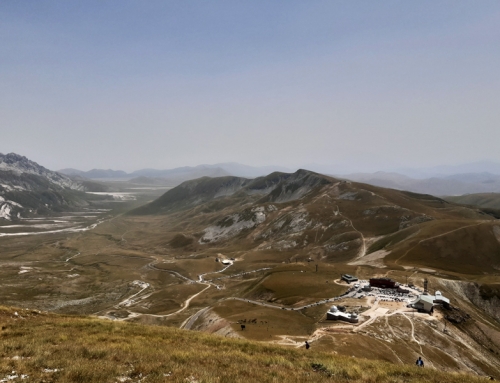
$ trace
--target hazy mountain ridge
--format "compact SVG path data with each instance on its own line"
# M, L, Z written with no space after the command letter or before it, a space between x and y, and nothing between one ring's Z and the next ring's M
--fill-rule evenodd
M198 166L196 167L186 167L163 171L151 169L136 172L129 174L135 177L129 180L130 182L142 184L148 184L146 183L168 186L176 186L185 181L203 177L220 177L229 176L230 174L220 167L212 167Z
M150 168L142 169L128 173L122 170L100 169L93 169L89 171L83 171L72 168L61 169L59 172L67 175L77 175L88 178L108 178L112 179L121 178L132 178L141 177L160 178L185 181L191 179L199 178L204 176L215 177L220 177L229 175L247 178L254 178L266 175L273 172L280 171L289 172L290 169L279 166L265 166L257 167L234 163L219 163L214 165L207 164L203 164L195 166L187 166L169 169L154 169Z
M66 168L58 171L60 173L70 176L79 176L91 179L104 179L108 178L112 179L117 178L125 178L129 176L126 172L120 170L104 169L93 169L89 171L83 171L76 169L70 168Z
M479 173L485 172L497 175L500 175L500 163L492 161L476 161L455 165L440 165L431 167L419 168L402 168L394 170L396 173L400 173L413 178L420 179L437 177L442 178L456 174Z
M423 169L401 169L401 173L380 171L373 173L353 173L345 175L333 175L333 177L368 183L372 185L434 195L458 195L474 193L500 192L500 165L492 162L479 162L457 166L448 166ZM68 175L77 175L92 179L105 179L114 180L127 179L134 183L170 186L176 186L185 181L200 178L205 176L212 177L233 176L247 178L258 178L275 171L290 173L289 169L277 166L254 167L235 163L220 163L212 165L205 164L192 167L189 166L163 170L155 169L142 169L129 173L119 170L94 169L87 172L69 168L59 171ZM334 174L331 172L319 172L323 174Z
M392 188L400 190L406 190L418 193L422 193L441 196L448 195L460 195L472 193L500 192L500 175L485 172L475 173L464 173L448 175L441 177L436 177L420 179L412 178L402 174L397 173L378 172L374 173L355 173L341 176L343 178L355 181L368 183L376 186Z

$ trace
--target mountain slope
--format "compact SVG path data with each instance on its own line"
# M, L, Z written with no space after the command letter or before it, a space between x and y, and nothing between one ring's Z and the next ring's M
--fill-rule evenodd
M8 220L15 219L25 214L45 214L51 211L60 211L77 206L83 206L88 204L87 199L95 198L82 193L86 190L85 185L66 176L49 170L26 158L14 153L10 153L6 155L0 154L0 218Z
M496 224L493 217L478 210L454 204L433 196L382 188L370 185L342 181L305 170L300 170L292 174L276 173L253 180L235 177L205 178L186 182L167 192L158 199L129 213L133 215L168 214L176 213L174 220L183 228L183 235L197 238L200 244L207 246L231 245L239 248L270 251L291 251L309 256L313 254L319 260L330 262L345 261L368 262L364 257L378 251L385 251L388 263L397 260L404 265L415 263L415 256L432 267L444 267L449 260L453 260L458 268L468 267L475 272L491 272L491 266L500 267L500 259L495 254L500 251L500 243L492 233ZM470 243L461 250L462 245L449 231L469 226L463 233L463 240ZM440 242L431 247L432 240L427 240L428 246L417 246L418 240L439 235ZM469 255L471 245L480 251ZM457 261L456 257L468 262ZM417 232L425 234L416 236Z
M195 180L187 181L176 187L168 191L159 198L149 204L134 210L128 214L140 215L145 214L151 214L166 213L195 206L219 197L230 196L242 189L243 187L252 181L242 178L229 176L216 178L203 177Z
M16 176L31 175L43 177L51 184L68 189L79 190L83 190L82 185L61 174L47 169L33 161L32 161L25 157L14 153L4 154L0 153L0 171L4 172L4 177L6 177L6 173L10 173L16 175ZM29 185L29 180L26 188L34 187L34 184Z
M213 178L205 177L185 182L178 186L168 191L161 197L147 205L134 210L129 213L139 215L146 214L162 214L194 207L207 202L225 197L243 198L247 196L262 197L271 201L283 201L296 199L322 182L329 182L324 178L314 173L301 170L293 174L276 172L264 177L253 179L229 176Z
M472 205L477 206L483 208L495 209L500 210L500 193L478 193L474 194L470 194L459 196L455 196L443 197L448 201L460 204L467 205Z

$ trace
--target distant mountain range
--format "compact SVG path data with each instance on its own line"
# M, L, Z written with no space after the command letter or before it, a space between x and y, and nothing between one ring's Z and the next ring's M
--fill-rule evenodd
M290 169L277 166L256 167L234 163L223 163L161 170L157 169L143 169L128 173L122 170L96 169L85 171L69 168L54 172L18 154L12 153L6 155L0 154L0 217L11 219L16 217L22 210L41 213L62 210L70 207L87 203L86 191L104 191L108 189L106 185L90 180L94 179L111 180L128 180L138 184L176 186L186 181L205 177L216 178L232 176L253 179L277 172L290 173ZM500 192L500 164L489 162L481 162L458 166L438 167L418 170L420 175L430 172L442 172L442 175L425 178L411 177L407 174L395 172L355 173L341 176L341 178L394 189L441 196L456 196L475 193L491 193ZM448 174L443 173L466 168L471 172ZM490 171L471 171L485 169Z
M115 171L110 169L93 169L89 171L82 171L77 169L71 168L64 169L58 170L58 173L64 174L68 176L77 176L84 177L90 179L97 179L120 178L127 178L130 176L126 172L119 170Z
M93 169L89 171L83 171L71 168L62 169L57 172L70 176L78 176L90 179L106 179L113 180L126 179L136 183L153 184L159 184L171 186L175 186L185 181L202 177L211 177L236 176L250 178L254 178L266 175L275 171L282 171L287 172L291 169L277 166L270 166L256 167L234 163L218 163L220 164L209 165L205 164L192 167L189 166L163 170L155 169L143 169L128 173L122 170L100 169Z
M462 173L421 179L413 178L398 173L378 172L373 173L355 173L341 176L344 178L354 181L367 183L372 185L390 188L440 196L454 196L472 193L477 193L500 192L500 175L494 174L488 172L472 173Z
M437 177L439 178L459 174L484 173L492 173L490 174L500 175L500 163L491 161L478 161L457 165L445 165L423 168L404 168L396 169L395 172L414 178L420 179Z
M343 174L327 171L329 167L317 165L312 166L312 170L342 178L388 188L442 196L461 195L471 193L477 193L500 192L500 163L488 161L483 161L453 166L440 166L425 168L407 168L392 172L359 173ZM156 169L143 169L128 173L122 170L100 169L93 169L87 172L75 169L63 169L58 172L71 176L77 175L89 179L114 180L126 179L136 183L154 185L176 186L185 181L202 177L215 177L234 176L246 178L255 178L267 175L276 171L289 173L297 170L278 166L270 166L256 167L234 163L219 163L211 165L204 164L192 167L182 167L162 170Z

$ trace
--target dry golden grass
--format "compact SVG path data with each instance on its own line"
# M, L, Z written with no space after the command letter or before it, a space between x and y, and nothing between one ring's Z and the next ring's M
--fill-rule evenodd
M314 265L293 264L278 267L274 270L270 271L268 276L260 281L256 289L249 294L251 296L268 295L268 299L287 305L303 304L315 302L321 299L325 299L340 295L347 290L347 286L341 286L333 282L339 278L340 274L337 269L325 264L318 268L318 272L315 272Z
M147 326L80 317L60 316L29 310L18 310L2 307L0 311L0 379L13 374L30 376L26 381L47 382L203 382L360 382L479 382L485 379L469 375L444 373L436 370L416 368L412 365L399 366L383 362L338 356L314 350L292 349L168 328Z
M388 249L393 251L385 259L387 265L420 265L445 271L466 274L497 274L496 267L500 266L500 259L498 255L500 251L500 244L493 231L494 223L481 221L463 222L442 220L427 223L420 226L420 232L409 241L398 243L393 248L389 245Z

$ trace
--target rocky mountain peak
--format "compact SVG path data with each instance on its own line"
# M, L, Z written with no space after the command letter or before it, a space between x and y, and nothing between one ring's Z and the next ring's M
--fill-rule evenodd
M52 171L25 157L15 153L4 154L0 153L0 219L8 220L19 219L27 214L45 214L55 210L67 209L71 204L86 203L73 191L83 191L87 188L81 183L59 173Z
M29 174L44 177L52 184L65 188L76 190L83 190L84 188L81 184L72 180L66 176L56 172L49 170L35 162L30 160L26 157L15 153L9 153L5 155L0 152L0 172L12 172L16 177L25 174ZM2 183L8 185L9 185L9 177L6 173L2 177Z

